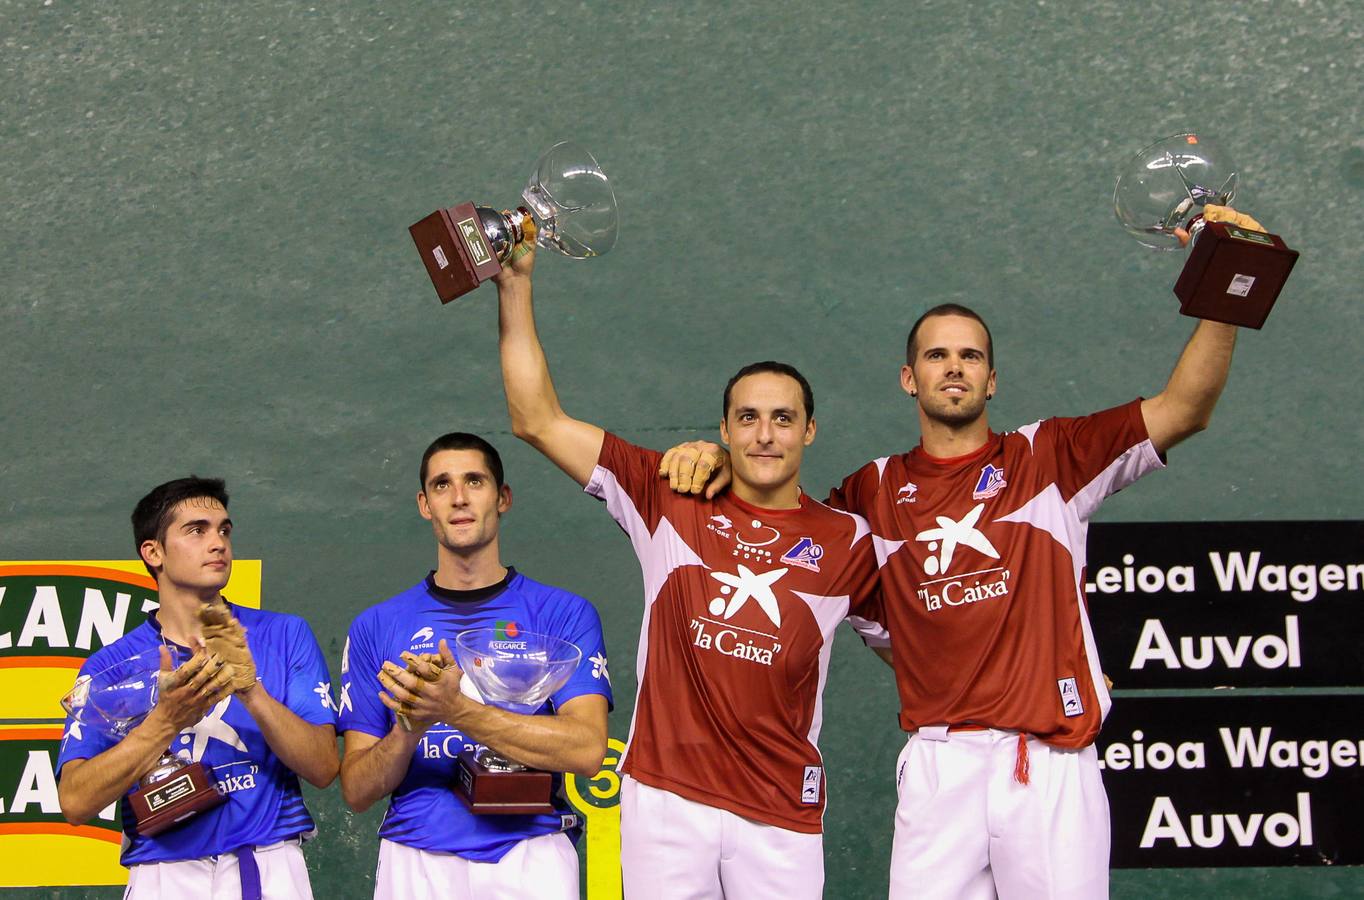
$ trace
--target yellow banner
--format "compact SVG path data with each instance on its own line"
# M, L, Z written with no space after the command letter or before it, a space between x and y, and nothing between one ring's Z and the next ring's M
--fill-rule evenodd
M618 768L626 745L615 738L609 738L607 751L600 771L592 779L583 779L569 773L565 779L565 791L570 802L585 819L587 900L620 900L623 891L620 864L620 779Z

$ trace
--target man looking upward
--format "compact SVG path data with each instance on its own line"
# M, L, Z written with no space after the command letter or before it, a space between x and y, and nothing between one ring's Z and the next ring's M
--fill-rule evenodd
M526 897L570 899L578 897L577 819L559 797L555 815L474 815L454 793L457 754L479 742L531 768L592 777L599 771L606 747L608 709L612 699L600 619L586 599L526 577L500 561L500 527L513 502L497 449L477 435L455 432L438 437L424 452L419 471L418 511L433 526L438 567L411 588L363 612L351 626L342 662L341 726L345 743L341 777L344 800L358 813L391 794L382 826L375 900L401 900L433 894L457 900ZM461 692L461 674L449 649L461 631L499 627L511 638L520 633L548 634L577 645L582 654L577 670L535 715L522 715L483 704Z
M822 815L826 794L818 742L821 701L835 626L853 613L867 617L875 566L866 520L825 507L802 493L798 482L803 452L816 436L812 393L806 380L791 366L768 361L739 369L724 390L721 433L734 452L734 490L714 501L674 495L656 479L661 456L566 414L560 406L534 325L531 291L533 252L523 244L498 276L501 362L512 428L600 501L629 537L643 572L645 609L637 662L639 692L627 748L622 759L621 819L623 884L627 897L821 897L823 884ZM880 626L854 618L871 640L885 644Z

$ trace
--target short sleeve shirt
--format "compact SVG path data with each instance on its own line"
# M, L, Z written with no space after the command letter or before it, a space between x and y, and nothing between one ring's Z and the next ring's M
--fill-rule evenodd
M271 751L257 724L240 699L234 695L221 700L197 724L178 733L169 751L188 760L206 764L225 802L153 837L142 837L133 831L134 818L126 797L122 800L125 838L121 861L124 865L193 859L225 853L246 846L260 846L315 833L315 825L303 801L297 776ZM306 722L316 725L337 725L328 669L318 643L306 622L300 617L228 604L246 630L247 640L260 680L270 695ZM136 654L155 649L163 642L158 620L154 617L90 656L80 670L82 674L98 672ZM58 773L70 760L93 758L116 744L115 739L68 717L58 759ZM191 651L180 647L186 659Z
M822 720L821 702L835 626L852 614L873 642L885 634L866 617L876 569L866 520L833 509L802 494L799 508L775 510L751 506L728 492L713 500L674 494L656 474L660 456L608 433L586 491L601 500L629 537L643 571L645 610L638 658L639 693L622 769L638 781L761 822L806 833L819 833L825 799L822 764L817 742Z
M1077 748L1093 743L1109 705L1083 592L1088 520L1104 499L1163 464L1147 435L1138 400L1088 417L1047 419L1006 434L991 434L984 448L954 460L929 457L920 447L909 453L875 460L847 478L829 502L867 516L875 535L886 621L893 639L902 728L970 724L1023 731L1062 748Z
M343 653L340 728L381 737L394 728L394 713L380 702L378 673L385 660L402 666L401 653L434 653L444 638L453 649L457 635L469 629L498 627L511 633L526 632L546 634L571 642L583 652L577 670L536 714L549 715L576 697L596 693L612 700L607 658L599 615L590 602L574 593L534 581L510 568L503 582L479 591L452 591L439 588L430 576L411 588L363 612L351 626ZM559 795L557 777L554 792L559 813L552 815L473 815L452 790L458 753L478 746L455 727L437 722L422 735L405 775L393 793L379 836L424 851L452 853L477 862L496 862L521 840L562 830L571 810Z

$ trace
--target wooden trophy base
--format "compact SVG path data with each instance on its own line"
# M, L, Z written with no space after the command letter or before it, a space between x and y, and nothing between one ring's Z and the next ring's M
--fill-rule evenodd
M439 209L408 228L412 236L441 302L447 303L472 290L502 270L485 238L473 203L468 202L446 209Z
M1261 328L1299 256L1298 252L1288 248L1278 236L1246 229L1224 222L1206 222L1173 289L1181 304L1181 312L1186 315L1254 329Z
M478 762L475 751L466 749L456 756L456 777L453 787L455 792L474 814L558 814L551 801L552 773L536 770L505 772L491 771Z
M143 786L128 796L134 814L136 832L143 836L153 836L181 823L197 813L216 807L226 799L216 791L210 770L200 761L176 769L164 778Z

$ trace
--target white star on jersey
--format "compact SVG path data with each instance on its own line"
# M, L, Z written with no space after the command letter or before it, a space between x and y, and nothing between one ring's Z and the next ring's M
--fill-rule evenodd
M734 589L734 594L726 607L719 597L711 601L710 611L718 616L723 610L723 619L728 620L742 608L751 596L778 629L781 624L779 607L771 586L787 572L787 568L777 569L758 575L740 563L737 576L713 571L708 574L722 584Z
M610 684L610 678L607 659L603 651L596 654L588 659L593 665L591 676L599 679L604 676Z
M233 699L229 696L218 702L208 714L191 728L182 730L180 735L193 735L194 739L190 753L192 761L201 761L209 740L214 739L224 742L242 752L246 752L247 748L234 728L222 719L228 705Z
M946 516L934 517L939 527L922 531L916 535L916 540L921 542L942 542L938 557L925 559L924 571L930 576L945 573L950 566L957 546L965 545L995 559L999 559L999 553L982 532L974 527L984 509L985 503L978 503L960 522ZM929 550L938 550L934 543L930 543Z

